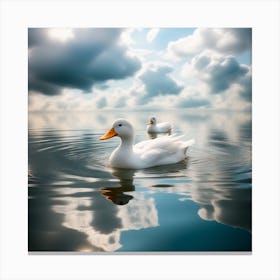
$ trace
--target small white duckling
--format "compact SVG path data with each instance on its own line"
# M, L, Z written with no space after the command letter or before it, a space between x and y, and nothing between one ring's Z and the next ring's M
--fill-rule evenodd
M99 139L104 140L117 136L121 138L121 143L112 153L109 159L109 166L117 168L136 169L140 169L157 166L176 163L185 160L187 148L193 144L194 140L183 141L181 140L183 136L167 135L154 139L140 142L134 145L134 131L132 126L126 119L118 119L113 124L112 128Z
M171 132L171 124L167 122L157 123L156 119L155 117L151 117L149 120L147 127L147 132L150 133L166 133Z

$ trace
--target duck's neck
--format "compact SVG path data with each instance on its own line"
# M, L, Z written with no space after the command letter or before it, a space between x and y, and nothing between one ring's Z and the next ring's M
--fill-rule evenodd
M132 149L134 142L134 137L133 135L129 137L125 137L121 138L121 142L119 148L121 150L125 152L131 152L132 150Z

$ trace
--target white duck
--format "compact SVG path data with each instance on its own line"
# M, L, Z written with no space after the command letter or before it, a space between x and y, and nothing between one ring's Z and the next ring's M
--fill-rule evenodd
M181 140L182 136L169 135L150 140L140 142L134 145L134 131L132 126L126 119L118 119L113 124L112 128L99 139L104 140L117 136L121 137L121 143L112 153L109 159L109 163L111 167L133 169L139 169L175 163L185 160L187 148L194 143L194 140L184 141Z
M171 124L167 122L159 123L157 124L156 118L155 117L151 117L149 120L147 127L147 132L150 133L166 133L171 131Z

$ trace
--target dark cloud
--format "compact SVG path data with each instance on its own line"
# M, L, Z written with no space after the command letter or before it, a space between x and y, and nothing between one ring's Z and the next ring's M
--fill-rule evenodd
M252 29L250 28L225 28L223 29L224 33L224 37L228 37L232 38L223 44L221 41L216 45L218 49L219 49L227 53L236 53L234 54L240 53L246 50L251 50L252 42Z
M47 30L49 29L41 28L29 28L28 31L28 47L31 48L37 45L44 44L46 43L47 39Z
M120 44L119 38L122 30L117 28L73 29L73 36L63 43L48 36L48 29L31 28L28 33L29 55L29 67L28 71L29 79L29 91L38 91L46 95L56 95L60 93L63 88L72 88L79 89L85 92L91 91L92 86L99 83L103 83L112 79L123 79L132 75L139 69L141 65L139 60L135 57L129 56L126 47Z
M196 73L196 77L202 81L207 83L210 89L210 92L214 94L220 93L226 90L234 83L239 83L246 75L249 71L249 66L239 64L234 57L230 56L225 56L209 54L203 54L196 57L192 60L192 69L194 69Z
M159 66L147 68L140 76L140 80L144 83L146 90L146 97L152 98L152 97L160 95L172 95L177 94L184 88L179 85L170 76L169 73L171 73L173 69L169 66L165 65L157 65Z
M247 101L251 101L252 97L252 80L251 73L248 73L247 75L240 80L240 85L241 87L239 93L242 98Z

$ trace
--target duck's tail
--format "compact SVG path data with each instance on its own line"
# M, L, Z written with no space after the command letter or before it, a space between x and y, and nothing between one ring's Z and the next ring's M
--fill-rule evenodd
M184 140L183 145L184 153L186 153L186 152L188 148L188 147L192 146L195 142L195 140L193 139L189 139L191 140L185 141Z

